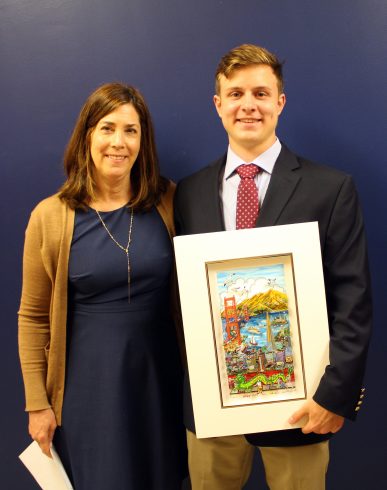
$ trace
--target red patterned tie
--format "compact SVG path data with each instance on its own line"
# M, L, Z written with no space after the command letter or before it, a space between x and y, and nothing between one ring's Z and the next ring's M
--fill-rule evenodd
M258 216L259 210L258 190L254 179L260 169L254 164L248 164L246 165L240 165L236 170L241 179L238 187L237 198L236 223L236 229L247 228L254 228Z

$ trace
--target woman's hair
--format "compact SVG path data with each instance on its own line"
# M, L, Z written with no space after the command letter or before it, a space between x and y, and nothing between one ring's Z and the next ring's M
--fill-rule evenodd
M131 193L130 206L137 210L147 210L153 205L158 203L160 196L167 189L168 181L160 175L154 136L154 131L150 113L143 97L139 91L133 87L125 84L116 82L102 85L89 96L81 110L64 154L64 165L67 179L59 191L59 197L63 200L72 208L83 208L95 198L97 189L93 176L93 163L90 151L91 134L98 123L103 117L112 112L122 105L129 103L134 107L139 116L141 128L141 137L139 153L130 174L130 184Z

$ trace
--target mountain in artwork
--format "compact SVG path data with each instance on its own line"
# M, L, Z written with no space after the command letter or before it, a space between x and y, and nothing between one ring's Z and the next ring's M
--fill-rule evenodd
M237 310L240 311L247 307L250 315L255 315L266 311L270 312L286 310L288 309L288 298L286 294L277 290L269 289L267 292L259 293L237 304Z

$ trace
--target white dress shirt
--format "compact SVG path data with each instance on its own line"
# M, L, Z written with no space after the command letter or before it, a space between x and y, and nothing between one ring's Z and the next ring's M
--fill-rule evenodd
M275 164L281 150L281 144L277 138L273 145L260 155L251 161L247 162L243 160L232 150L230 146L228 148L226 164L224 174L220 188L220 197L222 202L224 222L226 230L236 230L236 216L237 194L240 178L235 169L240 165L253 163L258 166L261 170L254 179L258 189L259 204L261 209Z

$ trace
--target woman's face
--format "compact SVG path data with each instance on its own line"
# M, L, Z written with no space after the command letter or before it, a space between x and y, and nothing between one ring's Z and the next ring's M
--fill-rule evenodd
M128 103L120 106L115 110L105 116L98 122L91 135L90 148L91 155L96 173L95 177L98 183L99 178L109 181L113 183L121 180L130 177L130 173L139 153L141 140L141 128L139 116L132 104Z

